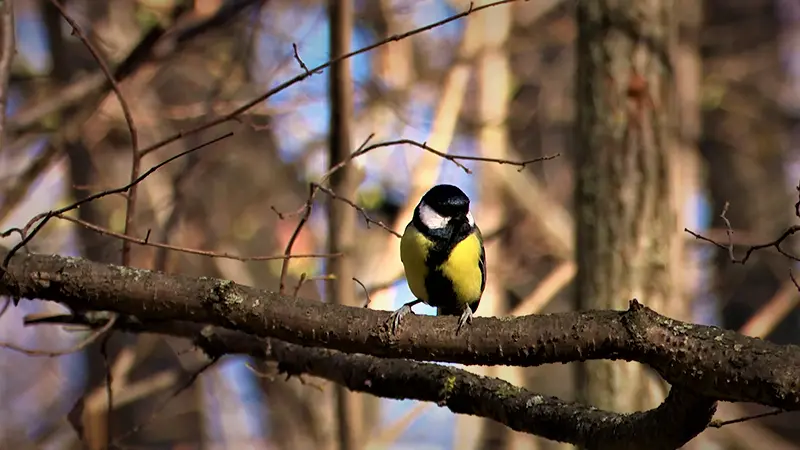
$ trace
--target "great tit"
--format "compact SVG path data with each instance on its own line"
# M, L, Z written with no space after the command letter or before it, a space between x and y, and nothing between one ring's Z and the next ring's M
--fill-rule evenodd
M402 318L411 311L411 307L422 302L437 308L437 315L451 315L460 316L456 333L471 320L477 309L486 284L486 263L482 236L470 211L470 200L460 188L447 184L440 184L431 188L417 204L412 219L406 227L400 243L400 254L409 287L416 300L405 304L391 315L389 320L394 333Z

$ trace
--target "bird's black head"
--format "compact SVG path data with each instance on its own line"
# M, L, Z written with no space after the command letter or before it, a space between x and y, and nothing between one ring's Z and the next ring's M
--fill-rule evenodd
M462 190L455 186L447 184L441 184L433 187L422 197L415 211L413 221L414 225L430 237L447 241L464 239L471 232L474 226L474 221L470 212L470 200Z
M444 217L455 217L461 215L465 215L469 212L470 200L462 190L456 186L448 184L440 184L433 187L422 197L421 202L431 207L435 212Z

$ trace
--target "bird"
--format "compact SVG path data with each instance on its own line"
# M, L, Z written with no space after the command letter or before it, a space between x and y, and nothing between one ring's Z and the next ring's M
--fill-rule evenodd
M473 315L477 310L486 285L486 261L482 235L470 210L470 199L459 187L449 184L436 184L425 193L415 208L411 221L407 225L400 241L400 255L407 283L416 299L405 304L391 314L389 323L394 334L403 318L415 304L424 303L437 308L437 316L448 315L459 316L457 335L465 324L471 323Z

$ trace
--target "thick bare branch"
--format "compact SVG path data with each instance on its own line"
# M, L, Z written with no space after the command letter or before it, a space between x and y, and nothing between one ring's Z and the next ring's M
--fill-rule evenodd
M245 354L261 359L278 362L280 371L289 375L307 374L327 379L355 391L364 392L385 398L422 400L436 403L456 413L487 417L504 424L515 430L534 434L553 440L575 444L587 449L671 449L679 448L707 427L716 409L714 401L674 388L661 406L649 411L630 414L613 413L529 391L496 378L480 376L461 369L428 363L421 363L399 359L385 359L364 355L350 355L333 350L306 347L272 339L262 339L240 332L186 322L160 322L144 323L130 316L123 316L117 325L118 329L136 332L152 332L190 338L211 357L216 358L230 354ZM101 322L85 317L57 319L54 323L74 323L97 325Z
M291 343L383 357L489 365L497 364L526 366L600 359L617 359L641 362L650 366L672 385L684 386L697 393L721 400L751 402L792 410L800 409L800 347L789 345L782 346L714 327L690 324L666 318L633 300L628 311L589 311L510 318L476 318L469 330L455 336L456 317L409 316L395 336L385 326L389 312L329 304L281 295L214 278L173 275L58 256L16 254L10 261L7 272L0 280L0 295L60 301L73 309L111 311L135 316L144 321L189 320L238 330L258 336L277 338Z

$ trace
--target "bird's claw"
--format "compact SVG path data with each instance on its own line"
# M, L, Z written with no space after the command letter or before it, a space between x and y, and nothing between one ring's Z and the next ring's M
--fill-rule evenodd
M472 311L470 307L466 307L466 308L462 314L459 319L458 326L456 331L456 335L458 335L462 327L468 323L472 323L473 316Z
M397 328L398 328L403 317L409 313L413 312L411 308L407 303L391 314L387 322L389 323L392 334L396 334Z

